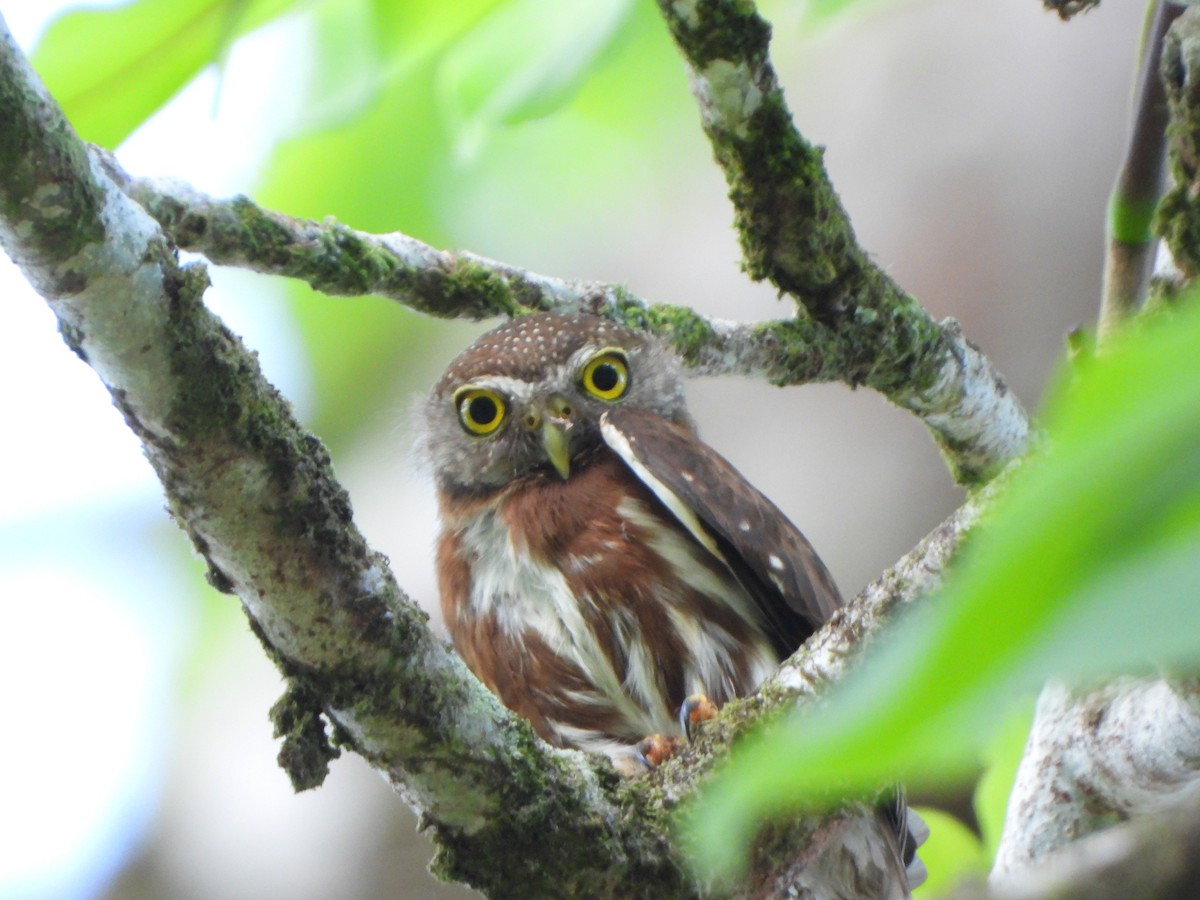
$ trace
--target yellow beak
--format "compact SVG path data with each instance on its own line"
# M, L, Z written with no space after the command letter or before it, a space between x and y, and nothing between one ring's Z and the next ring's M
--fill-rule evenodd
M545 416L543 420L541 430L543 445L550 461L558 473L565 481L569 476L570 470L569 447L567 432L570 422Z
M560 395L555 395L548 398L543 405L527 418L526 422L529 427L540 428L543 445L548 458L562 479L568 479L570 472L569 439L568 433L573 424L573 412L568 401Z

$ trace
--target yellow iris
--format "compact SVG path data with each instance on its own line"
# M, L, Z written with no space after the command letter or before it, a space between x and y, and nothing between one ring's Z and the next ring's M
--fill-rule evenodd
M582 387L590 394L602 400L613 401L619 399L627 392L629 385L629 373L627 360L624 354L614 349L606 349L593 356L584 366L581 376Z
M503 422L506 414L506 404L504 398L496 391L486 388L466 386L455 392L454 399L462 424L470 434L485 436L495 432Z

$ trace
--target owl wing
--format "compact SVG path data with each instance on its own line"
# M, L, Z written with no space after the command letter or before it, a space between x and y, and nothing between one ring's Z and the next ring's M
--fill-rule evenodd
M770 500L746 481L734 467L689 430L651 413L616 407L606 412L600 422L603 439L703 546L723 561L751 594L762 613L781 655L789 655L843 603L831 575L806 538Z

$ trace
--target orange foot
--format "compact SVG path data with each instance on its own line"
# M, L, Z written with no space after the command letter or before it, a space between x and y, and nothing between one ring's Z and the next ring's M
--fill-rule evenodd
M655 734L644 739L636 745L636 757L642 764L651 769L656 768L670 758L679 750L683 743L683 739L675 736L667 736L660 734Z
M656 768L676 754L686 741L690 742L693 738L698 725L715 717L718 711L717 707L707 696L698 693L688 697L681 706L679 713L679 723L685 737L656 734L645 738L636 745L634 754L637 761L650 770Z
M715 717L718 711L717 706L704 694L697 693L688 697L680 707L679 716L680 725L689 743L694 737L696 728L701 722L705 722Z

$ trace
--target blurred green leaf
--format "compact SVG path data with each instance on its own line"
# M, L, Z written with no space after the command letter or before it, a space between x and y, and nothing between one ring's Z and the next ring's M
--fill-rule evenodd
M507 0L458 41L443 58L438 75L438 90L442 108L456 135L456 150L461 159L474 159L490 131L497 124L512 124L546 115L567 102L594 71L629 15L631 0L592 0L584 4L561 3L556 0Z
M298 137L280 144L256 195L264 205L296 215L320 218L330 215L352 226L375 232L400 230L436 244L440 238L433 213L434 173L446 155L434 109L430 66L419 66L403 70L381 89L377 101L336 127ZM292 310L304 339L316 392L315 419L308 424L334 445L365 423L378 407L378 391L390 396L389 380L395 363L429 348L436 322L399 310L394 302L369 297L332 300L315 295L305 284L294 285Z
M1002 832L1009 798L1028 738L1033 716L1036 694L1031 691L1027 702L1014 711L999 727L981 754L986 764L986 768L976 787L974 801L976 816L983 839L983 851L989 868L995 854Z
M351 0L347 2L325 2L311 9L311 27L316 37L315 50L300 69L305 77L305 101L302 106L303 120L296 125L297 132L312 131L336 126L352 120L377 97L384 66L378 43L373 36L374 17L367 3Z
M113 149L208 64L216 61L231 41L288 11L298 0L142 0L108 9L83 9L67 12L53 22L33 54L33 64L81 137Z
M295 131L304 133L352 124L352 120L389 88L418 74L416 70L436 64L448 49L504 0L458 0L454 3L418 3L389 0L338 0L317 5L312 11L316 43L315 53L306 62L304 118Z
M1053 676L1075 678L1149 669L1158 663L1194 670L1200 662L1200 551L1200 307L1195 304L1177 315L1140 324L1059 392L1048 415L1048 439L1042 451L1014 475L986 521L968 543L944 590L900 622L818 710L807 710L744 742L733 764L709 785L689 817L699 860L717 874L737 870L748 842L763 817L806 803L829 801L832 786L851 792L898 778L916 784L952 779L966 772L998 724L1009 699Z
M684 129L699 158L707 157L681 67L653 5L636 7L620 37L559 114L496 130L488 154L471 163L454 159L453 140L436 99L442 58L487 19L497 0L466 0L453 4L395 4L378 0L373 5L374 50L369 53L378 66L371 99L349 115L308 115L265 168L266 179L254 196L265 205L291 214L319 218L330 215L352 226L375 232L401 231L439 247L462 247L528 266L537 262L521 255L548 242L588 241L587 228L611 215L627 218L629 198L644 200L659 180L650 168L657 147L666 166L666 147L679 148L661 138L663 128ZM293 309L310 357L317 402L310 425L334 445L378 416L378 397L411 390L400 382L428 356L443 361L460 348L464 330L398 311L394 303L371 298L330 301L296 285ZM335 57L344 51L342 39L330 35L336 20L321 16L316 57ZM312 84L303 105L311 110L325 94ZM356 19L343 27L361 32Z

